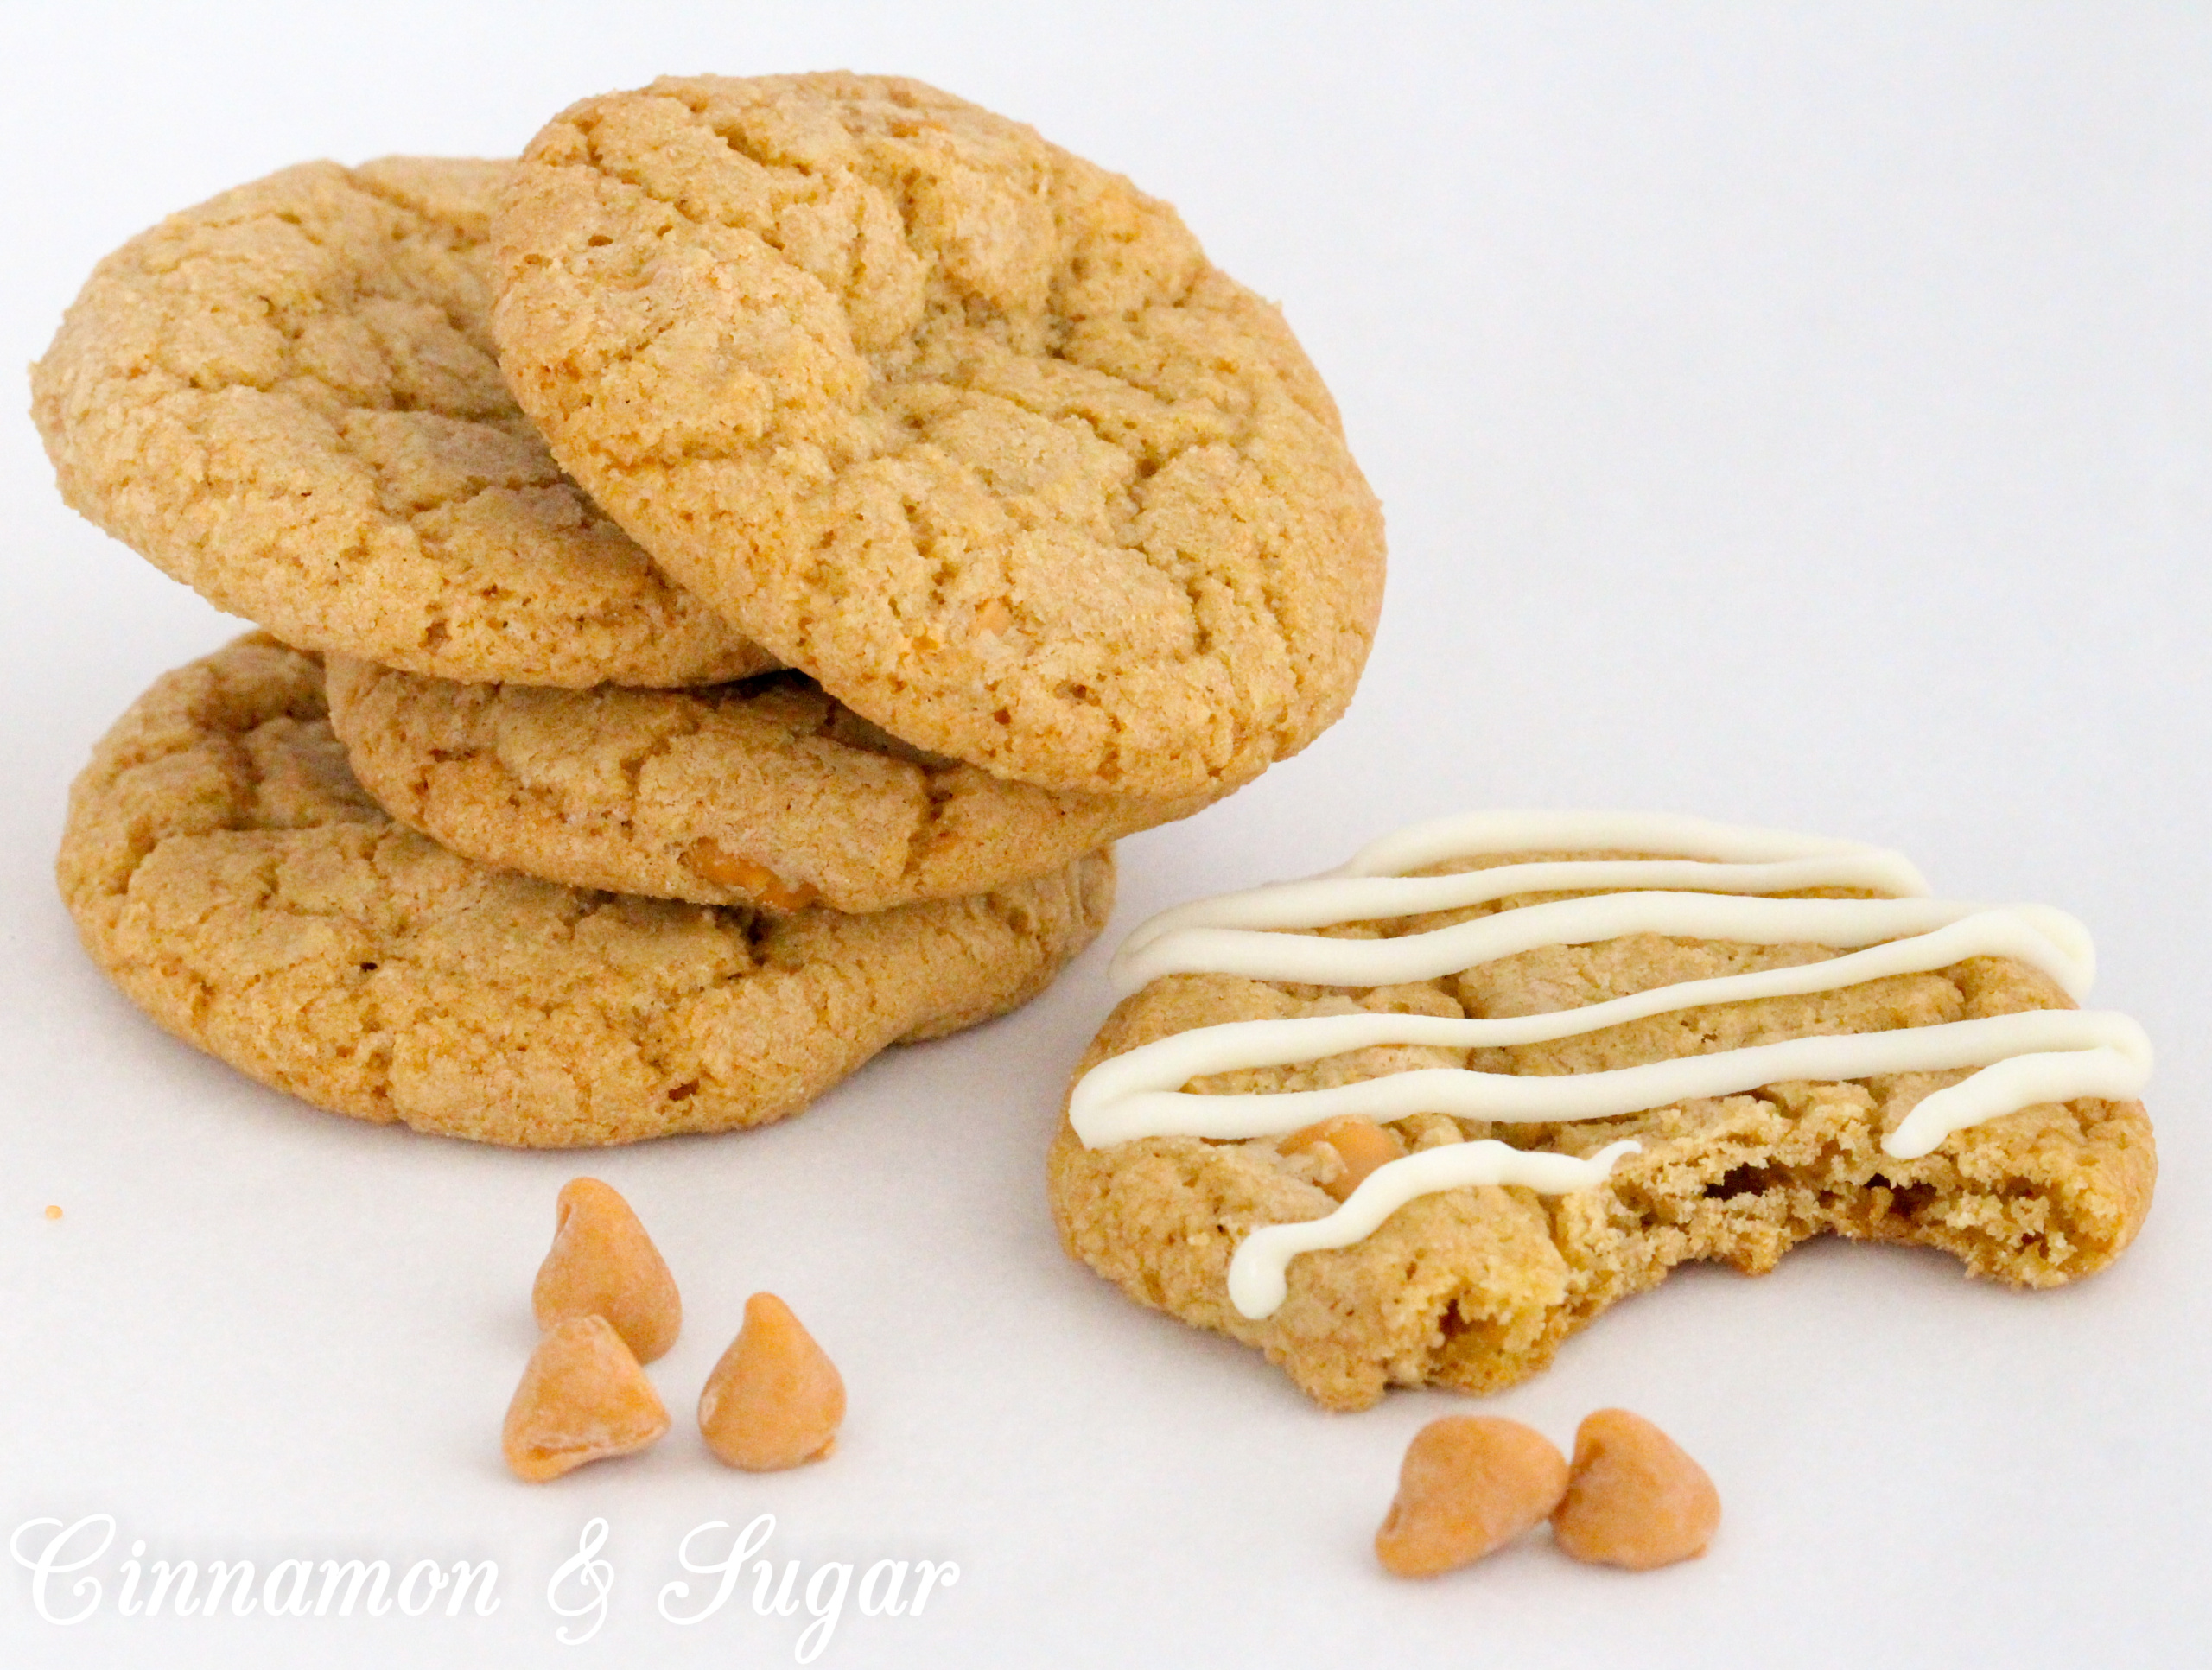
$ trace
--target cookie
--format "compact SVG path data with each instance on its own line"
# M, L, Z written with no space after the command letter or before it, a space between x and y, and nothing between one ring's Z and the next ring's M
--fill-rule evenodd
M1054 870L1114 839L1197 810L1205 802L1167 803L1052 791L994 778L976 767L913 751L829 698L801 674L786 671L702 690L645 691L605 687L589 692L435 681L334 657L327 680L332 721L358 780L394 816L464 855L573 886L789 911L818 901L842 912L868 912L927 898L956 898Z
M1380 510L1345 446L1334 403L1277 310L1214 268L1171 208L1013 122L912 80L834 73L741 79L680 78L575 105L531 142L496 219L494 333L507 378L563 462L671 574L855 711L919 746L1046 787L1160 799L1224 791L1300 748L1342 713L1369 651L1384 579Z
M2037 905L1993 909L1935 900L1903 859L1853 845L1663 817L1496 814L1408 830L1326 878L1186 907L1136 931L1116 961L1126 998L1086 1054L1049 1163L1051 1199L1065 1248L1142 1302L1260 1348L1320 1404L1356 1409L1398 1384L1492 1392L1546 1367L1567 1336L1688 1260L1721 1260L1756 1274L1818 1233L1939 1247L1977 1275L2043 1288L2094 1273L2128 1246L2149 1207L2157 1162L2140 1102L2149 1046L2126 1016L2077 1011L2093 958L2079 923Z
M1103 925L1113 889L1110 856L1090 855L1042 878L977 896L855 918L818 910L783 918L571 889L475 864L393 822L353 782L327 720L317 660L257 635L166 676L117 723L74 787L58 868L60 888L93 959L133 1000L173 1032L266 1083L343 1114L490 1142L531 1146L594 1145L759 1124L793 1113L889 1044L940 1036L1012 1008L1036 994Z
M35 416L67 503L212 601L310 648L361 655L433 676L584 686L611 679L647 686L715 682L775 664L694 598L673 587L559 469L504 384L489 340L485 244L491 204L508 163L394 157L350 170L326 162L289 168L170 218L100 262L32 375Z

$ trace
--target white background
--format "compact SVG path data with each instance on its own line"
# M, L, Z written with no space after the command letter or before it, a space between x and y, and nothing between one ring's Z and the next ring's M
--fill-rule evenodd
M2208 441L2212 441L2212 16L2188 4L1345 7L534 4L101 6L10 9L0 73L7 232L0 361L35 358L96 257L164 213L298 159L512 151L569 100L669 72L855 67L918 74L1020 118L1176 202L1220 264L1283 304L1332 387L1390 520L1390 595L1369 679L1344 724L1229 804L1125 844L1118 931L1171 901L1320 867L1408 819L1490 805L1658 807L1892 843L1953 895L2056 903L2094 926L2106 969L2097 998L2150 1027L2164 1181L2139 1246L2107 1274L2045 1296L1969 1283L1936 1254L1822 1244L1760 1281L1694 1270L1604 1318L1539 1379L1487 1404L1567 1442L1581 1414L1618 1402L1653 1416L1710 1466L1728 1516L1706 1560L1642 1578L1575 1566L1538 1540L1433 1584L1384 1578L1368 1546L1409 1434L1460 1400L1402 1394L1358 1417L1325 1417L1252 1355L1135 1308L1057 1251L1040 1178L1065 1070L1109 1005L1098 950L1027 1012L956 1041L893 1054L785 1127L588 1157L507 1153L352 1124L261 1090L147 1024L86 963L49 881L67 784L94 739L152 677L236 628L63 509L27 421L5 419L7 786L0 805L0 1525L105 1512L158 1558L496 1559L505 1601L489 1620L124 1620L105 1604L73 1629L39 1619L22 1570L0 1569L0 1660L9 1665L788 1663L801 1623L733 1609L686 1630L654 1614L684 1530L773 1511L777 1558L956 1559L963 1577L918 1619L843 1618L823 1664L2173 1665L2212 1635L2204 1506L2212 1482L2208 1216ZM629 1194L683 1284L689 1330L653 1375L679 1420L656 1452L531 1489L501 1470L496 1429L533 1335L526 1299L562 1179L587 1168ZM753 1288L785 1294L843 1368L853 1412L833 1462L766 1479L725 1472L702 1451L687 1411ZM543 1585L593 1514L612 1524L613 1618L587 1647L556 1647Z

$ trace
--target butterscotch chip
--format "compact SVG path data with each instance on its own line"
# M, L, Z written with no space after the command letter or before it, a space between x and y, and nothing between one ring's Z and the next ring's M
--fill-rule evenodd
M981 894L856 917L817 909L784 917L572 889L473 862L394 822L353 779L327 721L316 659L257 636L166 676L112 728L73 787L57 877L87 949L102 970L155 1019L188 1041L272 1086L341 1113L450 1135L533 1147L588 1146L760 1124L796 1112L886 1046L957 1031L1027 1001L1099 930L1111 905L1112 857L1105 853Z
M1552 1516L1557 1546L1578 1559L1647 1571L1704 1553L1719 1526L1721 1510L1718 1492L1704 1469L1654 1424L1624 1409L1596 1411L1580 1425L1567 1489Z
M717 888L725 888L741 897L757 900L767 909L787 912L802 909L819 898L818 891L810 883L788 884L764 866L753 860L728 852L713 837L701 837L683 849L683 862L690 873Z
M1402 1143L1392 1133L1371 1121L1353 1114L1327 1119L1283 1137L1277 1146L1286 1155L1325 1147L1335 1159L1335 1170L1320 1184L1325 1191L1340 1202L1348 1198L1371 1172L1404 1155Z
M1569 1468L1555 1445L1534 1429L1503 1418L1451 1416L1432 1422L1414 1436L1402 1463L1398 1492L1376 1538L1376 1555L1387 1570L1402 1577L1429 1577L1477 1560L1529 1531L1550 1514L1567 1489Z
M681 1325L681 1302L672 1274L632 1208L617 1191L594 1178L576 1178L563 1187L556 1203L556 1234L533 1287L533 1308L541 1329L550 1330L573 1317L597 1314L610 1324L641 1362L650 1362L665 1353L675 1342Z
M1058 791L1002 781L972 765L923 752L880 731L794 671L683 692L603 688L583 691L429 679L346 657L332 657L327 682L332 722L358 779L392 816L467 857L572 886L716 905L752 905L787 915L819 901L843 913L868 913L925 899L960 897L1049 872L1112 840L1200 809L1205 797L1176 803Z
M698 1413L702 1432L711 1451L729 1465L752 1471L782 1470L828 1456L846 1409L845 1387L836 1368L782 1299L764 1292L749 1298L741 1330L715 1368L702 1394Z
M49 1221L58 1221L64 1216L63 1209L57 1204L49 1204L45 1208L44 1215Z
M1227 790L1301 747L1344 711L1371 642L1384 578L1381 511L1346 448L1335 404L1277 309L1214 267L1172 208L1020 124L917 81L825 73L752 79L674 78L572 105L530 143L494 223L499 292L493 317L503 370L556 455L674 577L854 709L912 743L1024 783L1160 800Z
M389 158L350 169L321 162L289 168L168 218L99 263L33 373L34 415L68 504L213 602L311 649L348 652L435 676L573 686L712 683L775 664L696 599L676 587L559 468L505 387L489 340L485 244L492 206L510 165L477 159Z
M527 1482L546 1482L590 1462L641 1451L664 1435L671 1425L665 1408L631 1350L607 1319L595 1315L570 1318L544 1335L526 1366L503 1426L503 1451L511 1470Z

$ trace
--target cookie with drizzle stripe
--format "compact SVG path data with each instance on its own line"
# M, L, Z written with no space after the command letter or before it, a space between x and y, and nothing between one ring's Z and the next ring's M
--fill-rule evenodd
M1348 1114L1388 1123L1419 1114L1522 1126L1605 1120L1801 1081L1847 1082L1967 1070L1960 1081L1933 1089L1879 1137L1885 1159L1923 1159L1958 1132L2037 1105L2133 1098L2147 1079L2152 1051L2141 1029L2124 1015L2050 1007L1933 1024L1796 1038L1596 1071L1534 1076L1432 1066L1306 1090L1198 1094L1183 1087L1215 1075L1314 1064L1375 1049L1493 1050L1589 1036L1640 1020L1771 998L1814 995L1995 958L2035 971L2066 1001L2086 995L2095 969L2082 924L2044 905L1982 906L1939 901L1902 856L1859 844L1656 815L1507 813L1439 821L1388 836L1330 874L1198 902L1157 917L1128 936L1115 962L1115 983L1126 992L1176 978L1363 989L1435 981L1550 946L1599 946L1635 936L1835 949L1840 955L1745 974L1673 981L1577 1007L1493 1018L1360 1013L1230 1021L1152 1038L1093 1065L1071 1091L1068 1134L1089 1149L1173 1136L1218 1143L1280 1137ZM1303 1253L1354 1246L1421 1195L1500 1183L1554 1196L1600 1188L1640 1143L1630 1137L1584 1154L1535 1152L1489 1139L1446 1143L1380 1165L1322 1217L1255 1225L1239 1237L1224 1285L1238 1316L1262 1324L1285 1302L1289 1262ZM1470 919L1380 938L1335 937L1310 930L1425 916L1561 892L1586 896L1517 905ZM1457 860L1561 852L1598 855L1503 863L1441 875L1402 873ZM1904 895L1886 898L1777 898L1818 890Z

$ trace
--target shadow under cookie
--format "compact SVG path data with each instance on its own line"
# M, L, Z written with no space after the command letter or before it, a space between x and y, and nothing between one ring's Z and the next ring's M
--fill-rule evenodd
M94 962L164 1027L264 1083L340 1113L473 1140L527 1146L576 1146L760 1124L791 1114L890 1044L944 1035L1014 1007L1039 992L1103 926L1113 896L1111 854L1091 854L1040 878L984 894L857 917L815 909L785 918L572 889L475 864L393 822L354 783L325 714L322 669L314 657L257 635L163 676L113 727L74 786L58 869L60 889Z
M334 657L327 682L332 723L359 782L394 817L473 859L575 886L709 904L749 905L786 912L818 902L842 912L871 912L925 899L957 898L1055 870L1109 841L1200 810L1211 797L1156 803L1005 783L974 766L912 749L830 699L803 675L787 670L709 689L652 691L607 687L588 691L432 680Z

